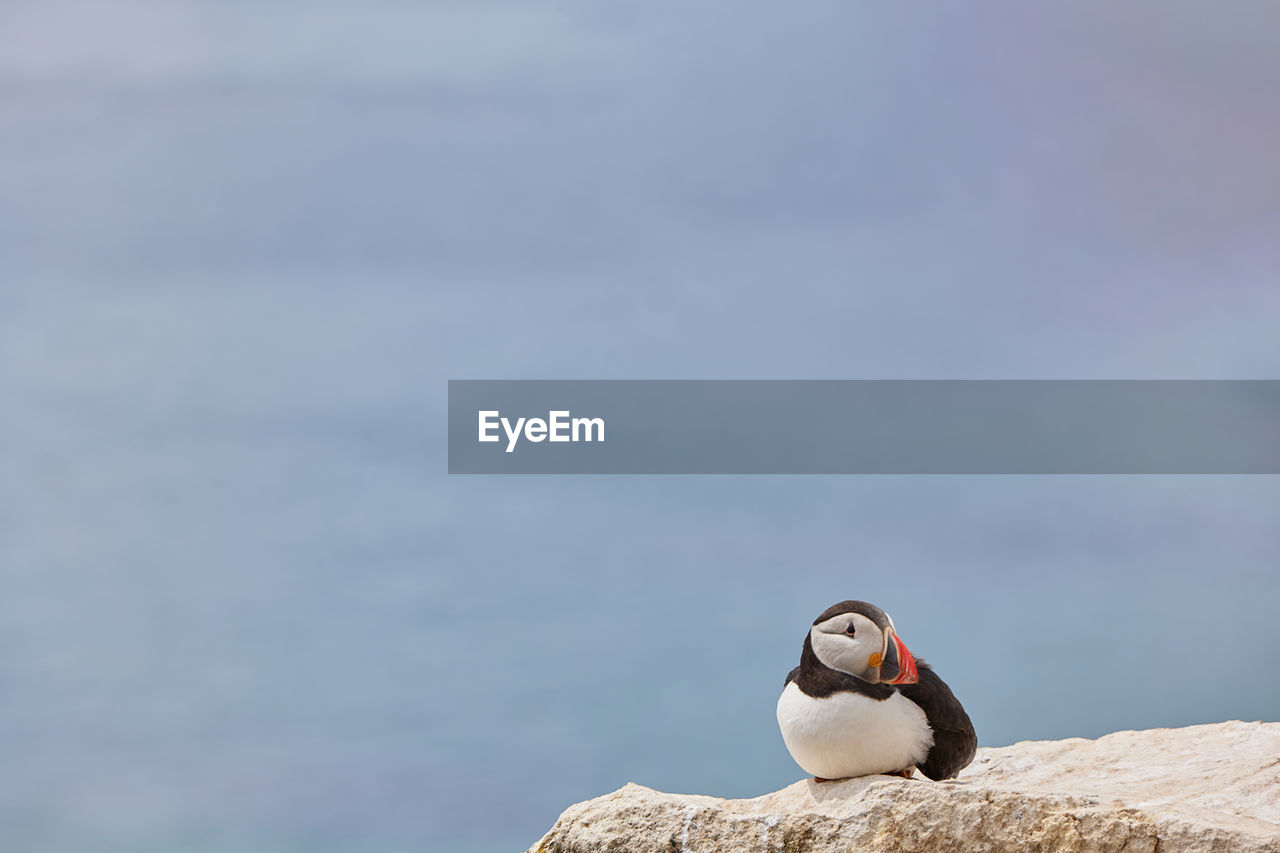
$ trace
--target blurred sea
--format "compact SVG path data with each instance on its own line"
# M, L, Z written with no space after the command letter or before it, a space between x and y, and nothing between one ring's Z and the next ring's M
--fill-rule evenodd
M0 849L32 851L514 850L532 843L566 805L634 781L661 789L732 796L763 794L801 777L777 735L773 704L813 616L839 598L862 597L889 609L909 647L935 665L970 709L984 745L1229 719L1276 719L1280 630L1276 619L1280 481L1266 477L781 477L449 477L443 473L445 379L502 374L464 344L485 313L458 296L444 321L439 296L414 287L230 290L132 285L109 292L64 285L6 295L0 380L0 573Z

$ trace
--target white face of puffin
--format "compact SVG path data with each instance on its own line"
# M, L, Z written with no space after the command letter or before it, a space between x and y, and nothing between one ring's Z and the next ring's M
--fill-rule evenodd
M895 684L916 683L918 677L914 660L891 624L883 631L869 618L859 613L850 612L837 615L813 626L810 631L811 644L818 660L826 666L872 683L886 682ZM882 678L881 667L887 663L892 677Z

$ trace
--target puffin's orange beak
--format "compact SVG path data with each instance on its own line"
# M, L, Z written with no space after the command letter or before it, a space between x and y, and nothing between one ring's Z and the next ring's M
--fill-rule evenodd
M881 673L881 680L890 684L914 684L918 682L919 678L917 667L914 658L905 645L897 636L895 631L891 628L886 630L887 638L885 653Z

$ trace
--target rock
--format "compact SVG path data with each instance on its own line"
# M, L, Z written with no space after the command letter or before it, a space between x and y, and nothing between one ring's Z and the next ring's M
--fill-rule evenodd
M765 796L740 800L663 793L631 783L611 794L570 807L530 853L709 853L719 851L810 853L861 851L1127 851L1205 851L1209 853L1280 852L1280 723L1229 722L1174 729L1117 732L1095 740L1032 741L999 748L983 748L959 779L941 783L877 776L823 783L807 779Z

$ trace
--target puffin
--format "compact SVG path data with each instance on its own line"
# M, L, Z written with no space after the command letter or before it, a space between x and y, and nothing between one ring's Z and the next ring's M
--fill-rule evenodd
M805 638L799 666L788 673L777 707L777 717L784 743L795 762L818 782L876 774L898 775L910 779L915 768L935 782L954 777L973 760L978 742L971 720L949 687L924 660L915 658L900 638L889 615L875 605L851 599L829 607L814 621Z

